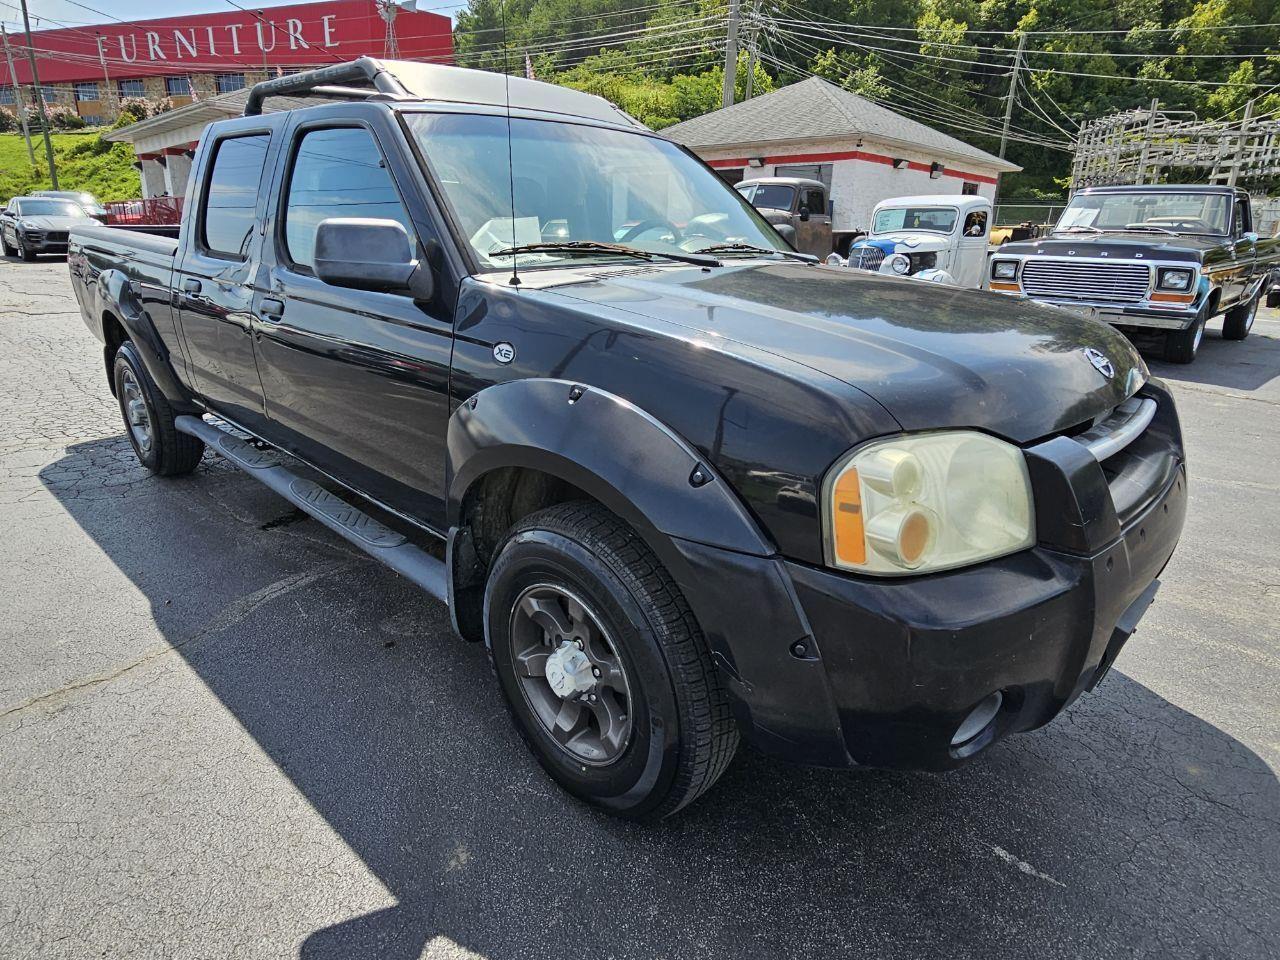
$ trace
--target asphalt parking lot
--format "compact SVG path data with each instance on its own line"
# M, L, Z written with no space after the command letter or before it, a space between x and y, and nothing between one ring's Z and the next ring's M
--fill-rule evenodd
M680 816L653 827L618 823L566 800L532 761L510 725L481 649L452 638L445 609L211 455L190 479L154 480L136 465L105 382L98 346L82 325L61 260L3 260L0 273L0 957L471 958L1076 957L1257 958L1280 956L1280 382L1280 312L1264 311L1247 342L1223 342L1214 325L1192 367L1150 366L1174 384L1187 438L1192 493L1188 525L1156 603L1107 680L1050 727L998 745L980 761L949 775L826 772L771 762L744 751L711 794Z

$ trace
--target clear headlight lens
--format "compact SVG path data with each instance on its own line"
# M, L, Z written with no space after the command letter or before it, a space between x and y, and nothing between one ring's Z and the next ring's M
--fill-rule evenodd
M1011 260L997 260L993 262L992 271L992 275L993 279L1012 280L1016 278L1018 266L1018 262Z
M900 254L893 254L888 258L887 263L891 270L895 273L901 275L905 275L909 273L910 269L910 259L906 255Z
M1018 447L970 430L893 437L861 446L835 465L824 483L824 535L827 564L843 569L885 576L913 574L958 567L1025 549L1034 543L1035 518L1025 459Z
M1175 268L1171 269L1160 269L1157 287L1164 290L1185 291L1190 289L1193 276L1193 270Z

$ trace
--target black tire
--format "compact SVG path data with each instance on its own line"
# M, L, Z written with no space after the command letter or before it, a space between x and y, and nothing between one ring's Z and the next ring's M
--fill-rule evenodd
M1207 310L1202 310L1193 323L1185 330L1169 332L1166 336L1163 354L1165 360L1170 363L1189 364L1195 359L1202 341L1207 319Z
M1273 309L1280 306L1280 285L1268 291L1266 298L1266 306Z
M0 252L7 257L15 255L15 251L8 243L7 239L4 238L3 231L0 231Z
M177 431L171 407L146 370L133 344L126 340L118 349L113 367L113 380L127 435L141 464L153 473L162 476L174 476L190 474L203 458L204 444L200 439ZM145 443L131 421L131 394L136 394L133 399L142 401L148 422L146 431L150 443Z
M1227 312L1224 317L1223 328L1223 339L1237 341L1244 340L1249 334L1261 302L1262 294L1260 289L1256 295L1247 302L1241 304Z
M24 262L34 262L36 259L36 253L25 246L20 235L16 239L17 244L16 253Z
M596 503L581 501L554 506L530 515L513 528L491 567L485 593L486 641L495 672L519 732L544 769L568 792L619 817L653 821L675 813L711 787L731 762L739 739L727 696L699 626L674 581L633 529ZM515 666L513 632L519 631L517 605L534 590L557 590L579 599L611 643L628 681L630 728L615 757L591 765L555 739L529 697Z

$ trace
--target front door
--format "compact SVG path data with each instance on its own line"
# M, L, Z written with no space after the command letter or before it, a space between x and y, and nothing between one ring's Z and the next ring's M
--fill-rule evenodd
M211 157L195 198L191 227L173 280L182 333L196 389L213 410L256 432L263 426L263 402L251 333L254 278L259 267L261 185L271 142L271 130L233 129L206 147Z
M797 216L797 250L820 257L825 257L832 252L832 226L824 189L820 187L802 187L798 189L797 213L807 209L808 217L807 221Z
M444 523L444 471L450 358L452 346L451 295L446 278L439 278L432 302L417 302L408 295L331 287L317 278L312 268L315 236L319 222L331 218L370 218L396 220L415 238L420 259L435 232L411 162L394 128L381 128L380 113L368 111L368 122L309 121L297 123L288 136L289 159L280 174L279 201L269 220L268 268L254 300L256 345L272 440L372 499L440 530ZM348 107L358 117L366 112Z

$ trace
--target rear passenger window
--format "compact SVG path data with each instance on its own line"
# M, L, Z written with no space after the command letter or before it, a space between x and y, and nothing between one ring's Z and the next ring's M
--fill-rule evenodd
M201 241L204 248L215 255L237 259L245 259L251 234L256 221L256 203L270 137L269 133L224 139L217 146L208 183L202 225Z
M294 264L309 268L313 267L316 230L321 221L331 218L371 218L396 220L413 236L413 229L372 135L364 127L313 130L305 133L299 147L289 179L284 224L285 249Z

